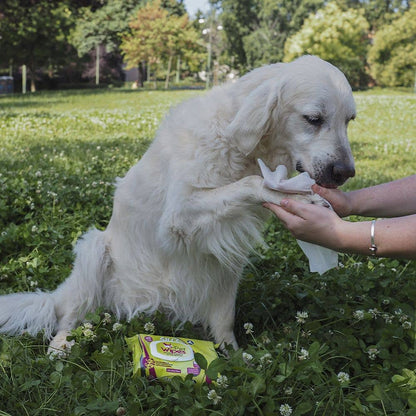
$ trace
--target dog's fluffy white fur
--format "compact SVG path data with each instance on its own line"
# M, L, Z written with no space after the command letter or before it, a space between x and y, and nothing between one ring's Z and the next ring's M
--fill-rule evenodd
M8 334L37 333L43 330L47 338L55 334L50 348L61 348L65 346L67 332L76 326L86 313L100 306L112 311L120 318L130 318L139 312L151 313L158 309L179 320L200 323L210 331L216 342L237 345L233 332L235 301L239 281L249 253L261 239L262 225L268 213L261 205L266 201L279 203L285 195L265 188L256 161L260 157L271 169L282 163L290 170L307 171L317 182L327 186L337 186L355 173L346 131L348 122L355 114L355 106L350 87L343 74L332 65L316 57L306 56L291 63L270 65L254 70L233 84L215 88L208 93L180 104L167 115L150 147L139 162L117 183L112 217L106 231L91 230L82 237L75 247L76 258L72 274L53 292L20 293L0 297L0 331ZM320 197L316 196L296 196L307 202L320 203Z

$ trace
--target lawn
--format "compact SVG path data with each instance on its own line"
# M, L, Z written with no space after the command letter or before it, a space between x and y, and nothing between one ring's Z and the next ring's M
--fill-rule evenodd
M146 332L153 323L156 334L200 338L202 333L191 326L168 322L163 315L143 316L116 325L100 310L88 317L92 332L81 325L73 334L76 344L68 357L51 359L46 355L46 344L42 338L0 336L0 415L220 415L416 415L416 344L415 331L416 267L414 262L340 255L340 267L321 276L309 272L307 262L294 240L275 220L264 228L268 249L260 248L245 273L237 301L236 333L241 349L214 362L207 372L215 379L219 369L223 377L214 385L196 385L190 380L173 379L169 382L152 382L140 377L132 378L132 359L124 337ZM149 91L101 90L97 91L39 93L23 96L0 97L0 293L53 289L69 275L73 258L72 247L78 237L92 226L104 229L110 218L115 177L123 175L142 155L151 141L162 117L172 105L203 91ZM359 116L350 126L350 141L356 160L357 175L345 185L344 189L354 189L416 173L416 95L405 91L375 90L355 93Z

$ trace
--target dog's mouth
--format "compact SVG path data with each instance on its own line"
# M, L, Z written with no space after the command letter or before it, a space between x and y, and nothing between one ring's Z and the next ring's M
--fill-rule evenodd
M347 179L355 175L355 171L353 166L345 165L340 163L336 163L330 164L320 169L317 174L309 172L305 169L300 161L297 161L296 165L296 169L299 173L308 172L311 178L315 180L318 185L326 188L335 189L345 183Z
M297 172L302 173L306 171L303 168L302 163L298 161L296 164L296 171L299 171Z

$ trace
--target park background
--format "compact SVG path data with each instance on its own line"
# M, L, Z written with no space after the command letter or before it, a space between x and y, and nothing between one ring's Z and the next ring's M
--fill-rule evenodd
M135 1L55 1L3 0L0 5L0 74L13 77L14 94L0 94L0 294L53 289L69 275L73 259L72 248L79 237L92 226L105 229L111 215L115 177L124 175L144 154L167 110L183 100L206 93L204 89L242 75L253 67L275 61L291 59L302 53L314 53L341 67L354 87L358 114L348 131L358 174L342 187L350 190L411 175L416 171L416 96L414 92L416 25L414 6L409 2L373 1L328 2L316 1L221 1L187 19L181 2L144 3ZM50 359L44 337L0 337L0 415L197 415L416 415L416 268L414 262L341 254L339 266L321 276L309 272L307 260L289 233L273 218L264 229L267 247L259 247L246 270L238 295L235 331L241 348L217 359L207 370L215 385L195 385L192 380L175 378L165 383L132 376L132 357L124 338L142 333L205 338L198 328L169 322L164 315L140 316L129 322L118 322L104 310L95 311L72 333L76 343L68 357ZM143 79L124 80L126 64ZM22 66L26 66L27 92L22 94ZM148 13L141 24L138 18L141 13Z
M121 86L126 80L142 87L146 82L155 87L163 80L162 86L168 88L171 82L177 85L192 85L202 81L207 86L235 78L256 67L273 62L290 61L303 54L315 54L339 67L346 75L354 88L365 88L371 86L413 86L416 81L416 50L415 45L416 11L409 0L338 0L334 1L314 0L281 1L263 0L219 0L207 2L204 11L194 9L190 18L182 0L160 0L156 1L128 0L2 0L0 8L0 71L3 76L13 76L14 91L21 91L23 80L28 82L27 90L89 87L92 83L98 86Z

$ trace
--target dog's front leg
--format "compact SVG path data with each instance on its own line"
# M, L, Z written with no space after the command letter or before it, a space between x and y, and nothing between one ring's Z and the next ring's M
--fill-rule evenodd
M188 209L194 214L200 214L201 217L209 213L213 214L211 218L225 218L243 213L241 208L257 205L257 206L264 202L269 202L279 204L285 198L290 198L299 200L307 203L320 204L325 204L324 200L317 194L288 194L272 190L264 186L263 178L256 175L252 175L230 184L220 187L212 189L208 189L194 190L186 204Z
M221 348L223 348L227 345L231 345L234 349L238 349L238 345L234 333L235 305L239 280L230 276L224 284L222 291L213 296L211 301L208 320L209 325L212 335L217 343L219 343Z

